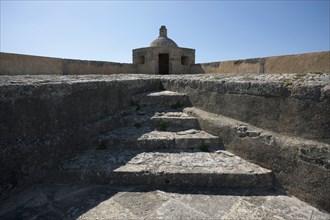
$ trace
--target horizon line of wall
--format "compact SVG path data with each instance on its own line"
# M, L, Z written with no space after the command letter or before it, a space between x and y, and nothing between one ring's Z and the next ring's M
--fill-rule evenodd
M94 61L56 58L28 55L0 52L0 75L36 75L47 74L56 75L72 75L95 74L100 74L139 73L136 64L111 62L105 61ZM330 72L330 51L325 51L321 52L317 52L300 54L247 59L203 63L191 65L190 74L207 73L287 73L327 72Z

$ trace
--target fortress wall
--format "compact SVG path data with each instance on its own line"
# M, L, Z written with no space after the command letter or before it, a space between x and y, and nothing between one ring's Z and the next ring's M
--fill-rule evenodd
M192 65L191 69L191 73L195 74L204 73L259 73L260 63L259 59L251 59L247 60L228 61L216 62L206 63L200 64L196 64Z
M25 55L5 53L0 53L0 75L23 75L27 74L31 75L46 74L64 75L71 74L77 75L90 74L107 74L130 73L150 73L150 71L144 72L144 68L140 67L136 64L121 63L111 62L64 59L45 57ZM319 72L330 72L330 51L324 51L326 52L321 52L301 54L250 59L215 62L192 65L189 72L193 74L204 73L296 73ZM183 71L178 69L177 72Z
M41 75L45 74L54 75L62 75L75 74L79 75L88 74L106 74L129 73L137 73L137 68L135 64L118 63L114 62L96 61L76 60L55 58L36 56L15 54L5 53L0 53L0 75Z
M0 53L0 75L22 75L27 74L29 75L48 74L60 75L63 74L63 60L58 58L43 57L37 56L24 55L5 53Z
M51 76L9 76L8 82L0 86L0 189L0 193L5 192L17 186L28 186L31 182L36 182L45 175L45 171L60 161L73 156L77 153L97 146L93 139L98 135L120 126L122 118L121 114L114 114L123 108L131 106L131 95L148 90L155 90L159 88L159 80L153 79L126 79L124 75L118 80L117 75L105 76L96 75L90 76ZM3 75L3 81L8 77Z
M137 65L133 64L119 63L111 62L95 61L73 60L66 59L62 62L64 62L63 73L65 75L73 75L100 74L108 74L129 73L137 73Z
M266 58L265 65L265 73L282 73L286 72L293 73L319 72L330 72L330 51L326 51L324 52L312 53L292 55L286 56L278 56L270 57Z
M326 52L321 52L301 54L281 56L276 56L270 57L239 60L206 63L193 65L191 69L191 73L195 74L200 73L296 73L319 72L330 72L330 51L324 51Z

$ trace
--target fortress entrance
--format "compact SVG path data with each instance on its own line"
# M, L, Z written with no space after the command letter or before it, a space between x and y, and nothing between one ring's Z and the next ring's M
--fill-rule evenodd
M169 54L159 54L159 74L169 74Z

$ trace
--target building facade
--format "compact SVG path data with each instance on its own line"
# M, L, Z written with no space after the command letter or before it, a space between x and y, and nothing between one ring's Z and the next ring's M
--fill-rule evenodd
M159 37L153 41L151 43L149 47L134 49L133 52L133 64L136 64L138 73L151 74L186 74L190 73L191 65L195 64L195 49L177 47L179 46L171 39L167 37L167 30L165 26L161 26L159 33Z

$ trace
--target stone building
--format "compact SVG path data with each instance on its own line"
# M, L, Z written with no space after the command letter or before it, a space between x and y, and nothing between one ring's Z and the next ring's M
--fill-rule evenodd
M190 69L191 65L195 63L195 49L177 47L179 46L171 39L167 37L167 30L165 26L161 26L159 33L159 37L153 41L151 43L149 47L139 48L133 50L133 64L137 65L137 73L154 74L186 74L190 73Z

